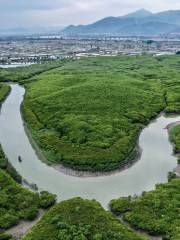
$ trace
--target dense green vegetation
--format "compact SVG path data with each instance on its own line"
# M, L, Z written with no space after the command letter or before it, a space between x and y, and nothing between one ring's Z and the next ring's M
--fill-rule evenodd
M17 182L15 180L19 181L20 177L11 166L9 171L9 164L1 149L0 152L0 206L0 234L4 230L10 228L10 227L19 223L19 221L23 219L32 220L37 217L39 208L47 208L55 203L55 196L47 192L41 192L40 194L32 192L24 188ZM13 178L8 174L10 173L13 177Z
M4 100L9 93L10 91L10 87L9 86L4 84L0 84L0 107L3 100Z
M27 89L23 110L25 119L34 137L47 159L52 163L62 163L67 166L80 170L101 171L107 171L117 169L135 157L136 152L134 151L137 139L141 129L154 117L164 109L168 112L180 112L180 103L179 98L180 94L180 61L178 56L168 56L156 58L145 56L140 57L118 57L81 59L76 61L66 62L64 66L41 74L31 79L31 83L26 85Z
M46 208L52 205L55 201L54 196L47 193L43 193L39 195L38 193L34 193L22 187L17 183L4 171L0 170L0 187L1 185L0 194L0 232L13 226L19 223L20 220L24 219L28 220L32 220L36 218L38 214L38 208ZM45 199L46 196L46 201Z
M171 141L175 144L175 153L180 154L180 125L179 125L175 127L173 127L170 131L170 137Z
M31 65L26 67L8 68L0 68L0 81L8 81L6 82L13 81L17 81L21 83L22 83L26 82L27 78L28 80L32 77L37 75L41 73L49 70L54 69L62 65L62 61L55 61L51 62L47 62L40 64Z
M32 220L36 218L38 214L38 208L48 208L55 203L55 196L47 192L41 192L40 194L32 192L22 187L18 182L20 182L21 178L16 171L10 164L2 151L0 146L0 239L9 239L11 238L3 233L6 229L18 224L20 220L24 219L25 220Z
M40 221L23 240L62 240L126 240L134 240L147 239L139 236L125 226L120 223L111 213L105 211L97 201L84 200L80 198L75 198L70 200L62 202L50 209L44 216Z
M2 169L6 171L13 179L19 183L21 183L22 179L21 177L9 162L2 149L1 144L0 146L0 169Z
M141 197L133 198L130 197L126 198L122 198L115 200L111 201L110 205L112 212L118 215L123 215L123 219L128 222L134 227L138 229L142 229L152 234L159 235L157 234L164 235L164 239L176 240L180 239L180 211L179 213L180 207L180 178L176 178L165 184L159 184L156 186L156 190L149 192L144 192Z

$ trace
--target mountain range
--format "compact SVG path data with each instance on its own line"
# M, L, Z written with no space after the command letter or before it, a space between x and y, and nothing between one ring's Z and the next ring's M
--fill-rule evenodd
M145 36L160 35L165 34L180 33L180 10L171 10L157 13L153 13L144 9L142 9L124 16L116 17L107 17L96 22L88 25L81 25L77 26L71 25L62 30L62 33L69 35L110 35L133 36Z

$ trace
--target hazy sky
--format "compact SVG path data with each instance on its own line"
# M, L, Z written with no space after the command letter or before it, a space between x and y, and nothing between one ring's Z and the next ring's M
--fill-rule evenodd
M0 17L1 15L0 27L10 27L39 26L65 26L71 24L84 24L93 22L101 18L108 16L119 16L130 12L138 9L145 8L150 11L155 12L167 10L172 9L180 9L180 0L0 0Z

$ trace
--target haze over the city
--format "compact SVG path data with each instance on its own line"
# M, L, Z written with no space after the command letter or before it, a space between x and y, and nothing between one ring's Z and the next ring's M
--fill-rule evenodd
M154 13L156 12L168 10L176 10L180 9L180 0L140 0L136 1L132 0L90 0L33 0L29 1L25 0L0 0L0 10L1 18L5 20L0 22L0 28L28 27L41 26L47 27L48 26L66 26L70 24L85 24L97 21L99 19L109 16L119 16L144 8Z

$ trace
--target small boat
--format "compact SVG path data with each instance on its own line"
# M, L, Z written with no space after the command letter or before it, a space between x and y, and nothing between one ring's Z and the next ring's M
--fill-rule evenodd
M22 162L22 157L20 156L18 156L18 161L21 162Z

